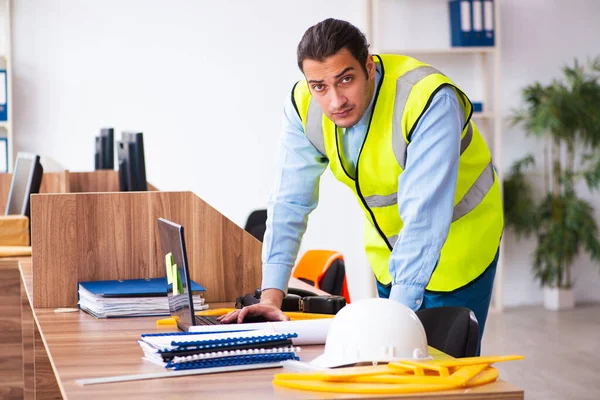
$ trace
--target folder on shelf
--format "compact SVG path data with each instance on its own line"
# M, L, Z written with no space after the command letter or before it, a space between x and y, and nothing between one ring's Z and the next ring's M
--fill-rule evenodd
M474 46L473 41L472 23L471 0L450 0L448 4L449 4L451 43L452 46Z
M7 121L8 117L7 109L8 107L7 101L8 97L7 88L7 71L4 69L0 69L0 121Z
M451 37L451 46L457 47L472 46L494 46L494 16L493 12L494 6L493 0L449 0L450 31Z
M471 0L471 14L473 31L474 37L474 45L480 46L483 42L484 37L483 26L483 9L482 0Z
M495 31L494 22L495 18L494 11L494 0L483 0L483 22L484 32L483 41L482 45L487 46L495 46Z

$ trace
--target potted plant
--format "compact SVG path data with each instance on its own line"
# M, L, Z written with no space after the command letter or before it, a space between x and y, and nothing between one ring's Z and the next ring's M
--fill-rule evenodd
M593 207L586 201L579 197L576 189L578 181L584 181L591 192L600 187L600 57L585 67L581 66L576 59L573 66L564 66L562 79L546 85L537 82L524 88L521 93L526 106L513 112L511 123L524 125L526 132L539 138L543 146L543 192L535 191L526 176L526 170L536 163L532 154L514 163L504 182L504 201L506 225L514 229L517 235L534 236L537 241L533 257L533 274L544 289L544 307L555 310L574 307L572 269L574 259L583 248L593 262L600 261L600 246L598 226L594 218Z

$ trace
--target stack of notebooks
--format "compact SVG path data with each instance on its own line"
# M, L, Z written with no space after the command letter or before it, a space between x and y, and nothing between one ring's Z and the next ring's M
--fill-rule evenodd
M255 330L251 331L215 333L196 333L186 332L151 334L143 334L138 342L144 353L144 359L171 370L203 369L218 368L220 373L229 369L234 370L241 366L260 368L279 367L284 360L300 360L295 354L301 349L292 345L292 339L298 336L292 333L280 334L265 330Z
M79 307L90 314L97 318L128 317L141 316L159 316L170 315L167 294L167 278L153 278L151 279L116 280L80 282L78 286ZM196 312L207 308L203 295L205 288L192 281L192 296Z

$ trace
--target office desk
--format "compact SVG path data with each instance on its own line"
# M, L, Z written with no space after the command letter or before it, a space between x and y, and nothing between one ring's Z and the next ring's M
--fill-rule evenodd
M127 382L82 386L75 383L77 379L164 371L164 369L141 359L142 351L136 343L141 333L156 332L156 318L141 318L98 320L82 312L56 314L53 309L31 309L26 302L31 302L32 285L30 263L22 262L21 269L23 308L23 346L25 398L32 398L34 393L40 398L48 399L61 398L88 400L110 398L129 399L140 398L188 398L192 396L213 399L246 398L306 399L319 398L365 398L357 395L307 392L274 387L272 383L273 375L282 369L272 369ZM523 399L523 392L503 380L486 386L463 390L414 395L413 397L439 399ZM305 346L299 354L302 360L309 361L323 352L323 346ZM395 396L382 396L388 398Z

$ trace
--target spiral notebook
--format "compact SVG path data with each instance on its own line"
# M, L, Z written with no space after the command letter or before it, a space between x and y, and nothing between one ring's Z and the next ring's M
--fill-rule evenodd
M138 342L144 353L143 359L171 370L204 369L241 366L239 365L260 365L256 368L269 364L276 366L281 366L281 362L288 360L300 360L295 354L301 349L292 345L292 339L298 336L294 334L279 334L268 331L253 330L251 331L202 334L186 332L151 334L143 334Z

